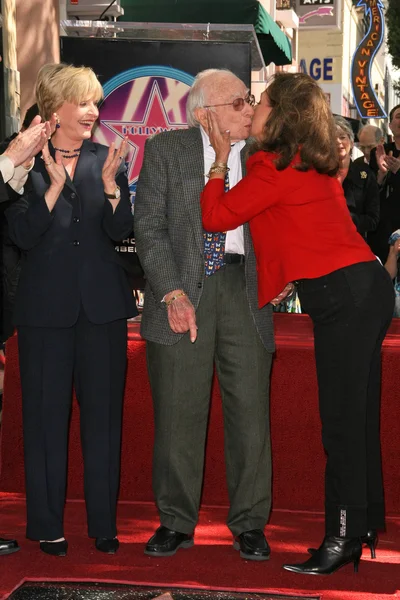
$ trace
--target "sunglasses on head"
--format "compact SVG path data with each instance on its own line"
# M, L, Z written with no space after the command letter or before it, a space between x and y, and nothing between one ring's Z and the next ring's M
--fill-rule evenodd
M242 111L246 103L250 105L250 106L254 106L255 104L255 98L253 94L249 93L248 92L245 98L237 98L235 99L231 102L213 105L207 105L203 107L205 108L209 108L221 106L232 106L235 111Z

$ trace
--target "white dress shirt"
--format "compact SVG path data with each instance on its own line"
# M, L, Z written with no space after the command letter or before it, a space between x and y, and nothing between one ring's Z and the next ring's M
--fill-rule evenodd
M240 153L245 145L245 141L239 141L232 145L230 154L228 159L229 175L229 185L231 189L241 180L242 176L241 158ZM244 249L243 226L239 226L236 230L227 231L225 245L225 252L235 254L244 254ZM204 174L208 173L213 162L215 162L215 151L211 145L207 134L201 126L200 128L202 137L204 153ZM209 181L205 175L205 184Z
M21 165L15 168L13 163L11 159L6 155L2 154L0 157L0 171L2 175L4 183L8 183L18 194L22 194L24 185L27 179L29 171L33 168L34 162L32 160L32 164L28 170Z

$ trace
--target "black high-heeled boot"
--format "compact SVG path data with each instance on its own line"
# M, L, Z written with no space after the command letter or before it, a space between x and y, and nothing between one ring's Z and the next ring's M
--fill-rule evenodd
M297 573L316 575L327 575L336 571L345 565L353 562L354 566L354 571L357 572L360 559L362 552L362 546L359 538L344 538L332 536L326 536L318 550L305 562L298 564L287 564L283 565L284 569Z
M374 559L376 558L376 552L375 552L378 542L378 535L377 530L373 529L368 530L367 534L361 537L361 543L366 545L369 547L371 554L371 558ZM308 554L314 554L318 550L315 548L308 548Z
M373 529L369 530L368 530L367 534L361 537L361 540L362 544L366 544L369 548L371 553L371 558L374 559L376 558L376 552L375 552L378 542L378 537L377 530Z

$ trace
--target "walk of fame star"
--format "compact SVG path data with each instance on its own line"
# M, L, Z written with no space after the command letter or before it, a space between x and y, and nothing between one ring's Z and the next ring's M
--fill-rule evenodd
M150 135L174 129L178 129L187 128L187 124L171 122L165 109L161 93L157 81L155 81L150 92L142 121L125 121L103 120L100 123L122 138L127 137L131 150L128 155L127 160L129 164L128 169L128 174L129 186L137 181L142 163L145 142Z

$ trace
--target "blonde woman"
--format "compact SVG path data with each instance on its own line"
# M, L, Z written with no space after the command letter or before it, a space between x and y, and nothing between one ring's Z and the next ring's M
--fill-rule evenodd
M73 385L80 404L82 446L84 462L84 477L89 536L94 538L97 550L114 554L118 548L116 524L116 506L119 481L121 417L126 363L126 319L137 314L124 269L119 265L113 242L129 235L133 227L129 191L124 162L126 142L117 150L93 143L90 138L99 113L97 106L102 97L101 86L92 69L61 64L48 64L40 70L36 85L36 97L42 119L53 117L57 124L50 143L36 159L27 187L28 193L7 211L10 237L25 253L16 300L15 317L18 333L22 389L27 508L27 538L40 541L40 550L52 555L66 556L68 543L64 536L63 517L66 484L68 427Z

